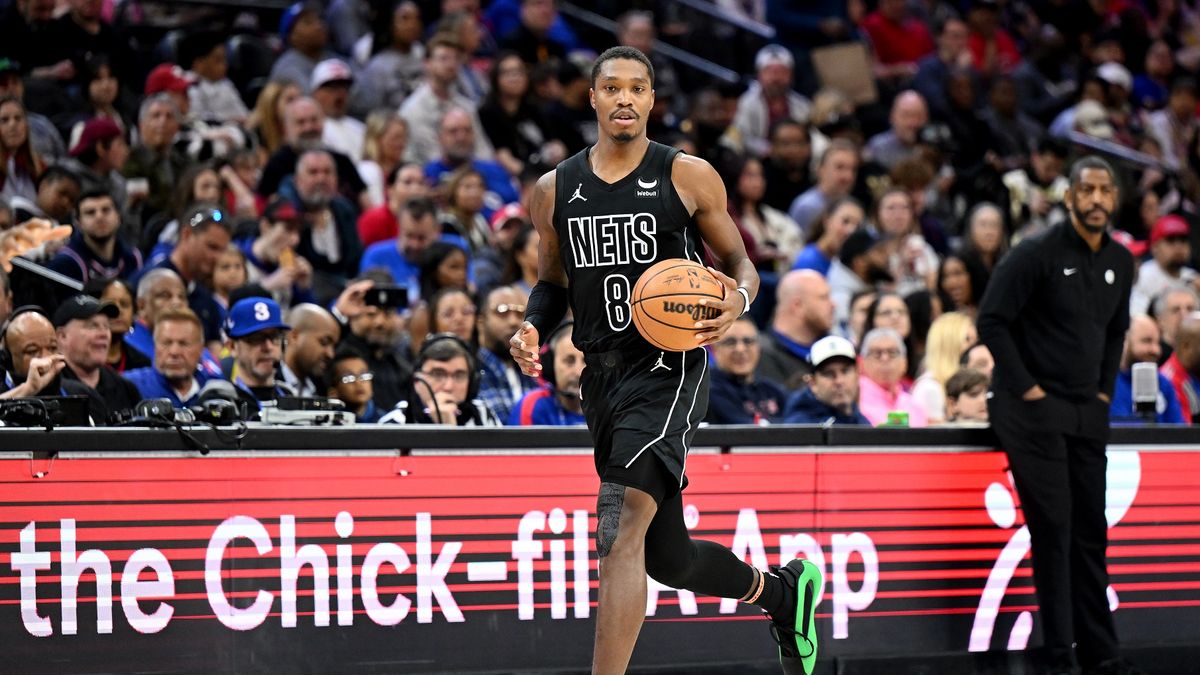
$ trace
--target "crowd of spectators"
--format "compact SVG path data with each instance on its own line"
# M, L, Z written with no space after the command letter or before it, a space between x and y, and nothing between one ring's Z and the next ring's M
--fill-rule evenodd
M537 276L538 238L524 202L536 177L597 140L588 94L591 57L618 42L645 50L656 69L656 102L648 126L651 138L710 161L726 181L729 212L764 283L754 307L710 351L714 367L708 421L717 424L819 423L889 425L986 424L991 357L975 332L974 318L992 272L1012 246L1069 221L1067 172L1074 157L1099 151L1120 165L1121 203L1109 232L1138 259L1131 324L1112 408L1113 421L1146 419L1134 410L1129 380L1134 362L1161 365L1156 422L1200 423L1200 97L1200 8L1194 0L895 0L795 3L715 3L722 9L774 27L773 45L731 41L742 84L707 79L655 50L661 38L718 58L688 37L687 17L663 3L602 2L618 20L615 37L566 20L553 0L333 1L197 16L142 50L131 36L147 19L132 0L14 0L0 13L0 246L5 252L0 281L5 398L86 393L96 423L120 419L142 398L168 398L177 408L195 404L209 380L229 380L251 413L292 396L336 396L363 422L475 425L582 424L579 384L582 361L567 324L546 339L542 379L523 376L507 352ZM870 65L870 93L821 79L819 51L830 46L857 49ZM8 261L17 254L78 285L54 282ZM729 33L705 24L702 35Z

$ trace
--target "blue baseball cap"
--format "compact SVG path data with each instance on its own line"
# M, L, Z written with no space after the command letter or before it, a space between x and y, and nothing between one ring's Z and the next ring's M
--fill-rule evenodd
M285 9L281 17L279 29L280 38L286 43L289 37L293 27L299 16L305 11L310 11L320 16L320 6L308 0L306 1L296 2Z
M249 297L236 302L228 313L225 326L227 335L231 338L238 339L261 331L273 329L290 330L290 326L283 322L281 308L273 299L262 297Z

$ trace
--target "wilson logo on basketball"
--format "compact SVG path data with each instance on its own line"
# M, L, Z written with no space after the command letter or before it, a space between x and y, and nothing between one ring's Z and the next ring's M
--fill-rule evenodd
M666 313L691 315L692 319L696 321L713 319L719 316L720 312L716 307L707 307L696 304L689 304L674 302L668 300L663 302L663 311Z

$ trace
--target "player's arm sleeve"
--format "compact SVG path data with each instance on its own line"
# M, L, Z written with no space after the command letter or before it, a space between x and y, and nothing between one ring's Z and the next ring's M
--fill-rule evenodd
M1038 384L1024 363L1012 333L1012 327L1034 291L1039 281L1039 264L1031 243L1016 248L998 264L980 303L977 325L979 337L989 348L998 367L1004 368L1014 387L1014 393L1023 393Z

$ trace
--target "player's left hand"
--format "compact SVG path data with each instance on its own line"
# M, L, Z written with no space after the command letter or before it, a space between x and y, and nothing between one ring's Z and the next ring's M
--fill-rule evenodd
M718 342L724 335L732 324L741 314L745 308L745 301L741 293L736 292L737 283L733 278L710 266L706 268L726 287L725 296L721 300L706 298L700 301L701 306L717 308L721 313L713 319L695 322L695 328L699 329L696 334L698 346L706 346Z

